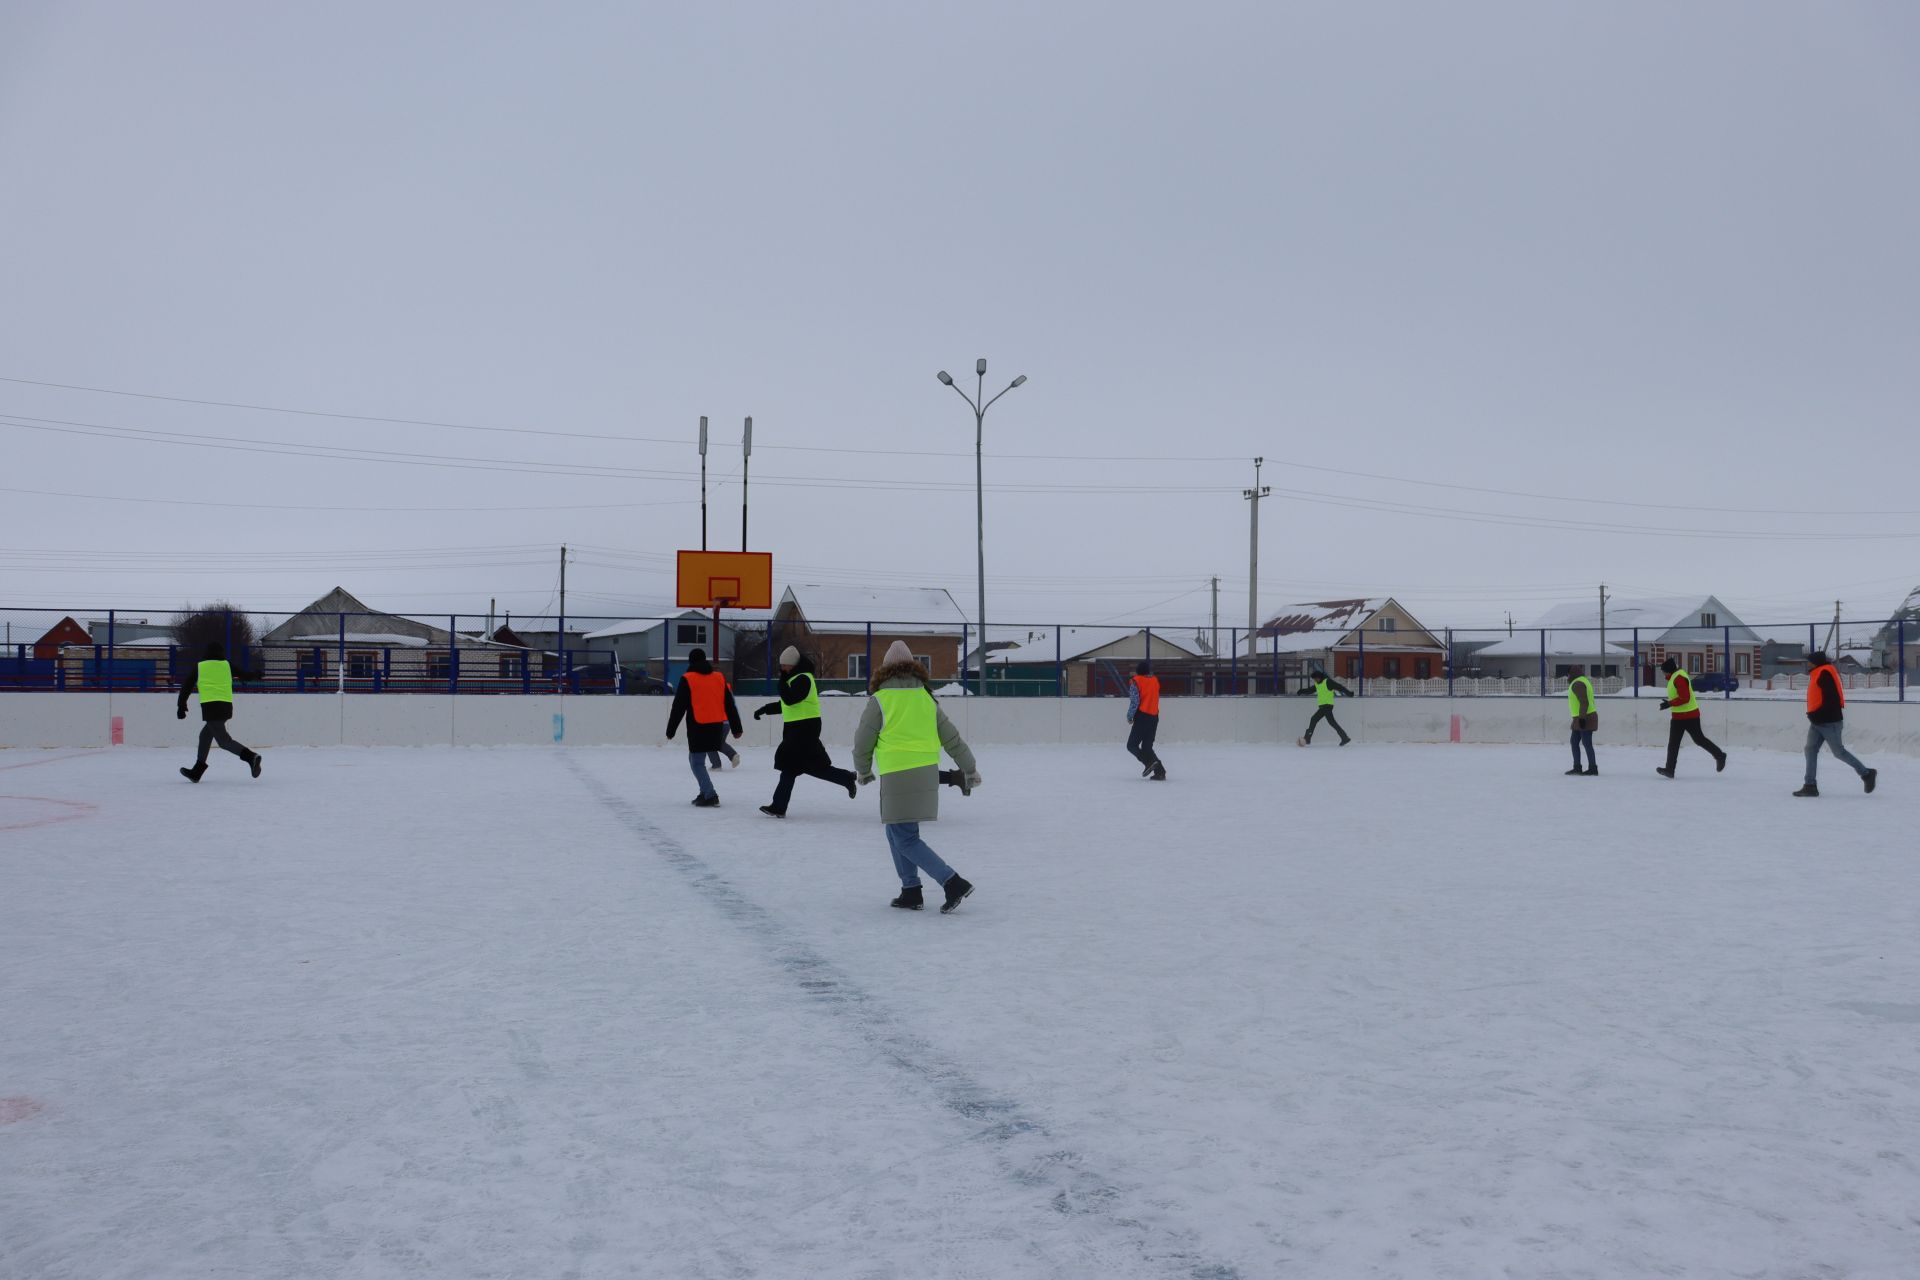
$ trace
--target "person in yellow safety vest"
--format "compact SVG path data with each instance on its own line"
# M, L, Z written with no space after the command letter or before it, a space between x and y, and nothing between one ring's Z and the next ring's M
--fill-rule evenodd
M245 672L237 677L226 658L221 642L208 642L204 656L182 684L178 692L177 718L186 719L189 696L198 693L203 723L199 738L196 762L191 768L180 768L180 774L197 785L206 771L211 747L216 743L248 764L253 778L259 778L262 771L262 756L231 738L226 723L232 718L234 703L233 685L236 679L258 680L259 672Z
M1594 754L1594 734L1599 722L1592 683L1580 667L1574 667L1568 687L1568 702L1571 721L1571 745L1573 756L1573 767L1567 771L1567 776L1598 776L1598 769ZM1588 767L1583 769L1581 763L1581 752L1584 745Z
M1150 662L1143 660L1136 665L1136 673L1130 682L1127 722L1132 726L1126 748L1143 766L1142 777L1154 780L1167 780L1166 770L1155 749L1160 707L1160 683L1158 677L1153 675Z
M744 732L733 694L724 676L712 668L703 649L695 648L688 653L688 667L677 684L666 732L667 739L673 739L683 718L688 724L689 765L701 790L692 802L695 807L719 807L719 798L708 773L707 755L726 743L729 730L736 739Z
M1346 696L1353 696L1351 690L1330 678L1322 669L1314 668L1310 674L1317 702L1317 706L1304 734L1296 744L1302 747L1309 746L1316 726L1323 720L1330 724L1339 735L1341 747L1347 745L1352 740L1334 717L1333 706L1336 693Z
M1659 703L1660 708L1673 711L1665 767L1657 767L1656 772L1670 779L1675 777L1680 744L1684 738L1689 737L1715 758L1717 772L1723 771L1727 762L1727 755L1703 734L1701 723L1701 709L1688 674L1680 669L1676 659L1669 657L1662 662L1661 670L1668 675L1667 697Z
M931 677L900 640L887 648L881 668L871 677L871 694L855 734L854 761L862 786L880 779L880 810L902 891L889 905L916 911L923 907L922 871L944 889L943 913L952 912L975 886L955 872L920 836L920 824L938 819L939 759L944 749L965 776L968 791L981 783L975 757L931 692Z
M787 646L779 656L780 673L779 698L753 711L755 721L777 712L783 719L782 739L773 760L780 776L771 803L761 806L760 812L776 818L784 818L796 780L802 776L816 777L844 788L851 799L858 796L855 773L834 766L822 740L822 715L818 684L813 663L793 646Z

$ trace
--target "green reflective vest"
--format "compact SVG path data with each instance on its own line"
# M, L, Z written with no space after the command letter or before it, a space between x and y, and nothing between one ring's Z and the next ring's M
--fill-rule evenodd
M201 703L233 703L233 680L231 665L226 660L203 660L197 665L196 682L197 691Z
M792 679L798 680L803 679L807 681L807 695L800 703L792 703L782 702L782 714L783 722L790 723L799 721L820 719L822 714L820 704L817 682L812 675L805 673L797 673Z
M1332 706L1335 701L1335 693L1328 680L1315 680L1314 685L1317 704L1321 706Z
M1568 691L1568 700L1570 717L1578 719L1583 713L1580 704L1579 692L1584 686L1589 712L1596 710L1592 685L1588 677L1580 676L1570 680Z
M938 707L927 689L917 687L906 689L882 689L875 692L882 711L883 723L875 748L874 760L877 774L883 775L939 764Z
M1671 704L1670 709L1675 716L1698 711L1699 705L1690 676L1688 680L1688 698L1684 704L1678 701L1678 677L1680 672L1670 675L1667 684L1667 696Z

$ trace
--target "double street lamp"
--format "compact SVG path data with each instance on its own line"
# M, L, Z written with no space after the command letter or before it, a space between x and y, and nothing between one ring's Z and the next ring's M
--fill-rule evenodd
M976 485L978 576L978 616L979 692L984 694L987 653L986 642L986 614L984 572L984 515L982 447L984 418L987 411L998 399L1027 381L1026 375L1017 376L1007 387L990 399L984 399L984 378L987 368L986 358L979 358L976 363L977 385L976 394L970 397L957 385L951 375L943 370L938 373L938 379L962 397L976 417Z

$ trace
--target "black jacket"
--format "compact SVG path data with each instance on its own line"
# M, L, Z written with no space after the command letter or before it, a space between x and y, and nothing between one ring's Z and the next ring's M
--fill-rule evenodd
M818 717L784 722L781 743L775 754L775 768L787 772L804 772L810 767L831 768L831 761L822 743L822 722ZM792 670L781 677L779 699L756 709L754 718L781 713L784 707L800 705L817 685L817 675L810 659L802 657Z
M726 743L729 731L737 738L744 730L732 689L728 687L725 693L726 721L706 725L692 719L691 687L684 674L676 684L666 735L670 740L675 736L682 720L688 723L688 749L693 755L716 751ZM688 671L694 674L707 674L713 671L711 664L705 660L689 664Z
M1810 677L1816 685L1823 686L1818 710L1807 712L1807 718L1813 724L1836 723L1843 721L1844 717L1836 668L1829 662L1814 669Z
M1349 697L1354 696L1351 690L1330 676L1323 676L1322 681L1338 694ZM1311 680L1308 687L1312 687Z
M197 693L197 663L188 668L178 693L177 706L177 718L185 718L189 696ZM210 702L202 700L201 705L202 720L206 722L226 721L231 719L233 712L232 701ZM243 681L257 681L263 678L261 672L245 672L235 669L232 676L236 683Z

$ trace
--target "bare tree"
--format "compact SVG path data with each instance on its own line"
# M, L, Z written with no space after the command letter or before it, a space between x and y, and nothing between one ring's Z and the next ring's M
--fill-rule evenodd
M211 641L222 644L228 659L237 667L244 667L257 638L250 616L226 600L221 600L198 606L189 603L173 616L171 625L174 641L190 658L197 658Z

